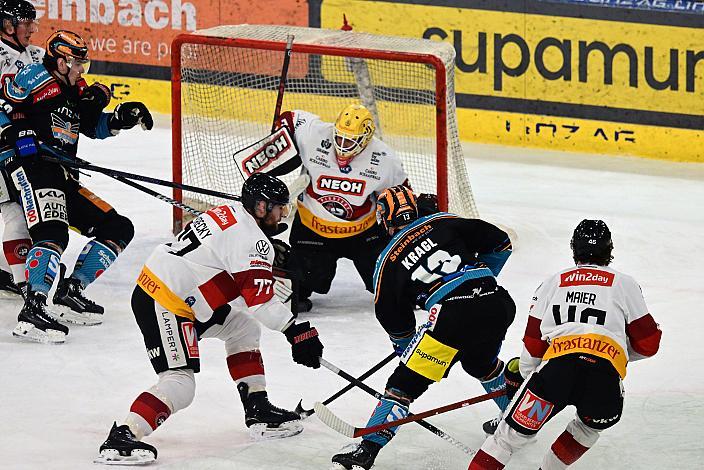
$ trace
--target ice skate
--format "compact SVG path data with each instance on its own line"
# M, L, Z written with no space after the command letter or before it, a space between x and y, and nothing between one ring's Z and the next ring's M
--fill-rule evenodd
M63 277L66 269L64 265L61 265L61 274L53 300L53 306L48 309L50 315L58 320L76 324L92 326L101 324L103 321L103 315L104 311L103 307L97 304L83 295L83 288L79 279Z
M137 440L127 425L118 426L114 423L106 440L100 447L100 456L93 461L96 463L111 465L142 465L149 464L155 461L157 456L157 452L156 448L149 444Z
M249 393L249 388L247 384L242 382L237 387L245 409L245 424L249 428L251 437L258 440L290 437L302 433L303 427L300 423L300 417L297 413L276 407L270 403L267 396L267 391Z
M20 288L14 283L12 275L8 272L4 271L0 271L0 298L17 299L22 295Z
M332 457L333 465L330 470L369 470L374 464L375 459L382 446L375 442L367 440L362 440L351 452L337 454Z
M69 331L68 327L57 322L46 313L46 298L43 294L35 292L29 292L24 305L18 316L18 323L12 333L15 336L20 338L47 344L60 344L65 342L65 338Z
M502 413L499 413L496 417L490 420L483 423L482 428L487 436L494 434L502 418Z

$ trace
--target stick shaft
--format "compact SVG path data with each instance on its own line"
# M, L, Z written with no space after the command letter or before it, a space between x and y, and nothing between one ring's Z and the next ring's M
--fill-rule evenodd
M373 389L344 371L330 363L321 357L320 360L320 364L347 380L359 388L378 399L382 399L384 397ZM472 454L474 452L462 443L435 426L421 419L413 422L415 422L424 428L468 454ZM408 416L413 416L410 412Z
M291 56L292 50L292 45L294 37L293 35L287 35L287 41L281 75L279 80L279 84L276 104L275 107L271 131L273 133L276 129L276 125L280 114L283 101L284 93Z

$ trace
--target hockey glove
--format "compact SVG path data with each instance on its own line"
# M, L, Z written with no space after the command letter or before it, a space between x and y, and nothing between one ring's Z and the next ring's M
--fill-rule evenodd
M101 111L110 103L112 96L111 90L105 85L97 82L84 89L80 97L83 105L90 103L90 107L96 110L100 110Z
M428 193L421 193L417 198L417 205L418 209L419 217L422 217L440 212L438 205L437 195Z
M413 338L414 334L413 331L406 336L400 337L395 337L390 335L389 337L393 345L394 352L400 357L407 348Z
M292 346L292 354L294 362L316 369L320 367L320 357L322 356L323 346L319 339L317 330L306 321L302 323L294 323L285 330L284 333L288 341Z
M11 126L8 130L3 132L2 136L6 144L14 147L15 154L17 157L24 158L32 157L38 155L39 151L39 143L35 132L31 129L19 129L15 126Z
M144 130L151 130L153 126L153 120L149 111L143 103L139 102L125 102L118 105L115 109L112 117L109 122L108 127L112 130L131 129L139 123Z
M510 402L522 384L524 380L520 373L519 368L520 359L516 357L507 362L504 372L506 387L506 396Z
M285 269L289 256L291 247L285 242L281 240L277 239L270 239L275 251L274 263L274 267Z

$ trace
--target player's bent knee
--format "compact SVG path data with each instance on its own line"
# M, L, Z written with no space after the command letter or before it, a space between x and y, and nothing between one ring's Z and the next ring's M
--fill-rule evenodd
M421 396L428 388L432 381L410 369L405 364L400 364L394 371L387 382L386 386L386 390L394 390L401 391L412 401Z
M116 212L112 212L110 217L97 227L92 235L99 241L113 246L119 252L123 250L133 240L135 231L133 223L126 217L121 215Z
M62 253L67 247L69 239L68 228L66 224L59 222L47 222L45 223L41 223L29 229L31 239L35 241L35 244L42 243L51 243L55 245L53 248Z
M181 369L177 370L168 370L159 374L159 382L148 391L167 404L173 413L185 408L191 404L195 395L195 373L190 369Z

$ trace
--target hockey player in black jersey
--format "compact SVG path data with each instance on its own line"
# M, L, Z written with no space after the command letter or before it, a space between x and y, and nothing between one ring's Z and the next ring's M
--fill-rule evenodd
M430 385L446 376L452 366L458 362L467 373L479 380L488 392L505 388L504 363L498 356L505 333L515 317L515 304L506 290L497 284L496 278L511 252L511 241L506 233L490 223L476 219L468 219L442 212L419 218L416 197L407 187L395 186L380 193L377 204L377 219L393 237L377 260L374 276L376 315L402 360L387 382L383 399L379 402L367 424L371 426L407 416L410 404L424 393ZM333 456L332 461L339 469L371 468L379 451L395 436L396 428L366 436L354 451ZM428 311L428 320L416 331L414 311L416 306ZM494 399L501 410L509 404L506 396Z
M87 324L99 324L102 320L103 308L83 296L83 289L107 269L133 238L134 230L132 223L79 182L77 173L66 169L59 163L47 161L44 157L72 158L77 154L79 132L91 138L102 139L116 135L121 129L129 129L139 124L145 129L151 129L154 121L143 103L120 103L111 114L102 111L110 100L110 90L99 84L88 86L82 76L89 63L87 45L81 37L69 31L57 31L48 38L43 63L30 64L20 70L13 80L5 81L0 92L0 143L14 148L14 155L7 168L22 205L33 244L27 255L26 266L28 292L13 335L42 342L63 343L68 329L47 315L46 305L48 293L56 276L61 275L53 300L55 305L62 307L59 313L60 319ZM69 225L91 239L83 249L71 275L67 278L58 260L68 244Z

